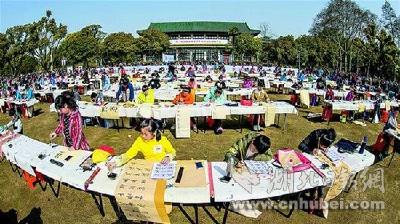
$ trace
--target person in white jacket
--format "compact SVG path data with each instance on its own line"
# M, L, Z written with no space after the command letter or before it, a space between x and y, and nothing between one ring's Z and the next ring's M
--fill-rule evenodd
M14 133L23 134L23 124L20 115L21 114L14 110L12 110L11 109L10 114L13 118L6 126L7 129L12 129Z

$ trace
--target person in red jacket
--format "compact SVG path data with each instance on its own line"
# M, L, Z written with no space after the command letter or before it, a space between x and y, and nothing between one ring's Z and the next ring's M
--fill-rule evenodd
M50 139L53 139L62 134L64 138L64 145L74 150L90 150L90 147L86 138L83 132L82 123L82 118L80 113L79 108L73 98L73 94L67 91L66 91L56 98L55 107L60 113L60 118L59 123L55 131L50 134Z
M182 89L182 91L177 95L176 96L173 101L173 104L192 104L194 103L194 99L192 93L191 95L191 90L188 86L184 86Z
M194 98L192 93L191 95L191 88L187 86L183 86L182 89L182 91L177 95L176 96L173 101L173 104L178 105L187 105L195 103L194 102ZM192 116L191 119L191 124L192 130L197 131L197 127L195 119Z

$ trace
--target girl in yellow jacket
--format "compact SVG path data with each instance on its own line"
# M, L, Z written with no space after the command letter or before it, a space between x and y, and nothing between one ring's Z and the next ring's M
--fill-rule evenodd
M145 103L150 104L154 104L155 98L154 93L155 95L154 89L149 88L149 86L145 85L143 85L142 88L142 90L138 95L135 101L137 104L141 104Z
M166 137L161 135L160 127L157 121L153 119L145 119L141 124L141 135L135 141L129 150L125 153L115 158L114 162L111 162L106 165L110 168L117 166L119 167L123 165L133 158L140 152L143 154L145 160L151 161L155 162L168 163L172 160L176 153L170 142Z

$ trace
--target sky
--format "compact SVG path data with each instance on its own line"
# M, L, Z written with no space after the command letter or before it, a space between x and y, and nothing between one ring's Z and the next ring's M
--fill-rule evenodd
M51 10L57 22L68 25L68 32L75 32L90 24L98 24L102 26L102 30L107 33L120 32L129 32L137 36L136 30L146 29L151 22L186 21L225 21L246 22L253 29L259 29L260 24L268 24L272 36L290 35L299 36L303 34L307 34L315 17L322 9L328 5L329 0L262 0L255 1L235 0L194 1L188 0L184 1L150 0L145 1L125 0L49 0L45 1L37 0L0 0L0 32L4 32L10 27L28 23L37 20L44 16L47 9ZM384 0L357 0L361 8L369 10L379 16L382 14L381 10ZM388 0L399 16L400 13L400 0Z

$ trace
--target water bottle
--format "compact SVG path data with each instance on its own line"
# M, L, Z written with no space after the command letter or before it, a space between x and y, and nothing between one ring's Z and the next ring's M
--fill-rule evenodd
M227 177L230 178L232 177L232 172L235 161L233 157L231 157L233 156L229 157L227 165L226 174Z
M224 183L228 183L231 179L232 178L232 174L234 163L234 159L232 156L228 158L226 170L226 175L220 178L220 181Z
M364 136L363 138L359 152L359 154L364 154L364 152L366 145L368 141L368 140L367 136Z

